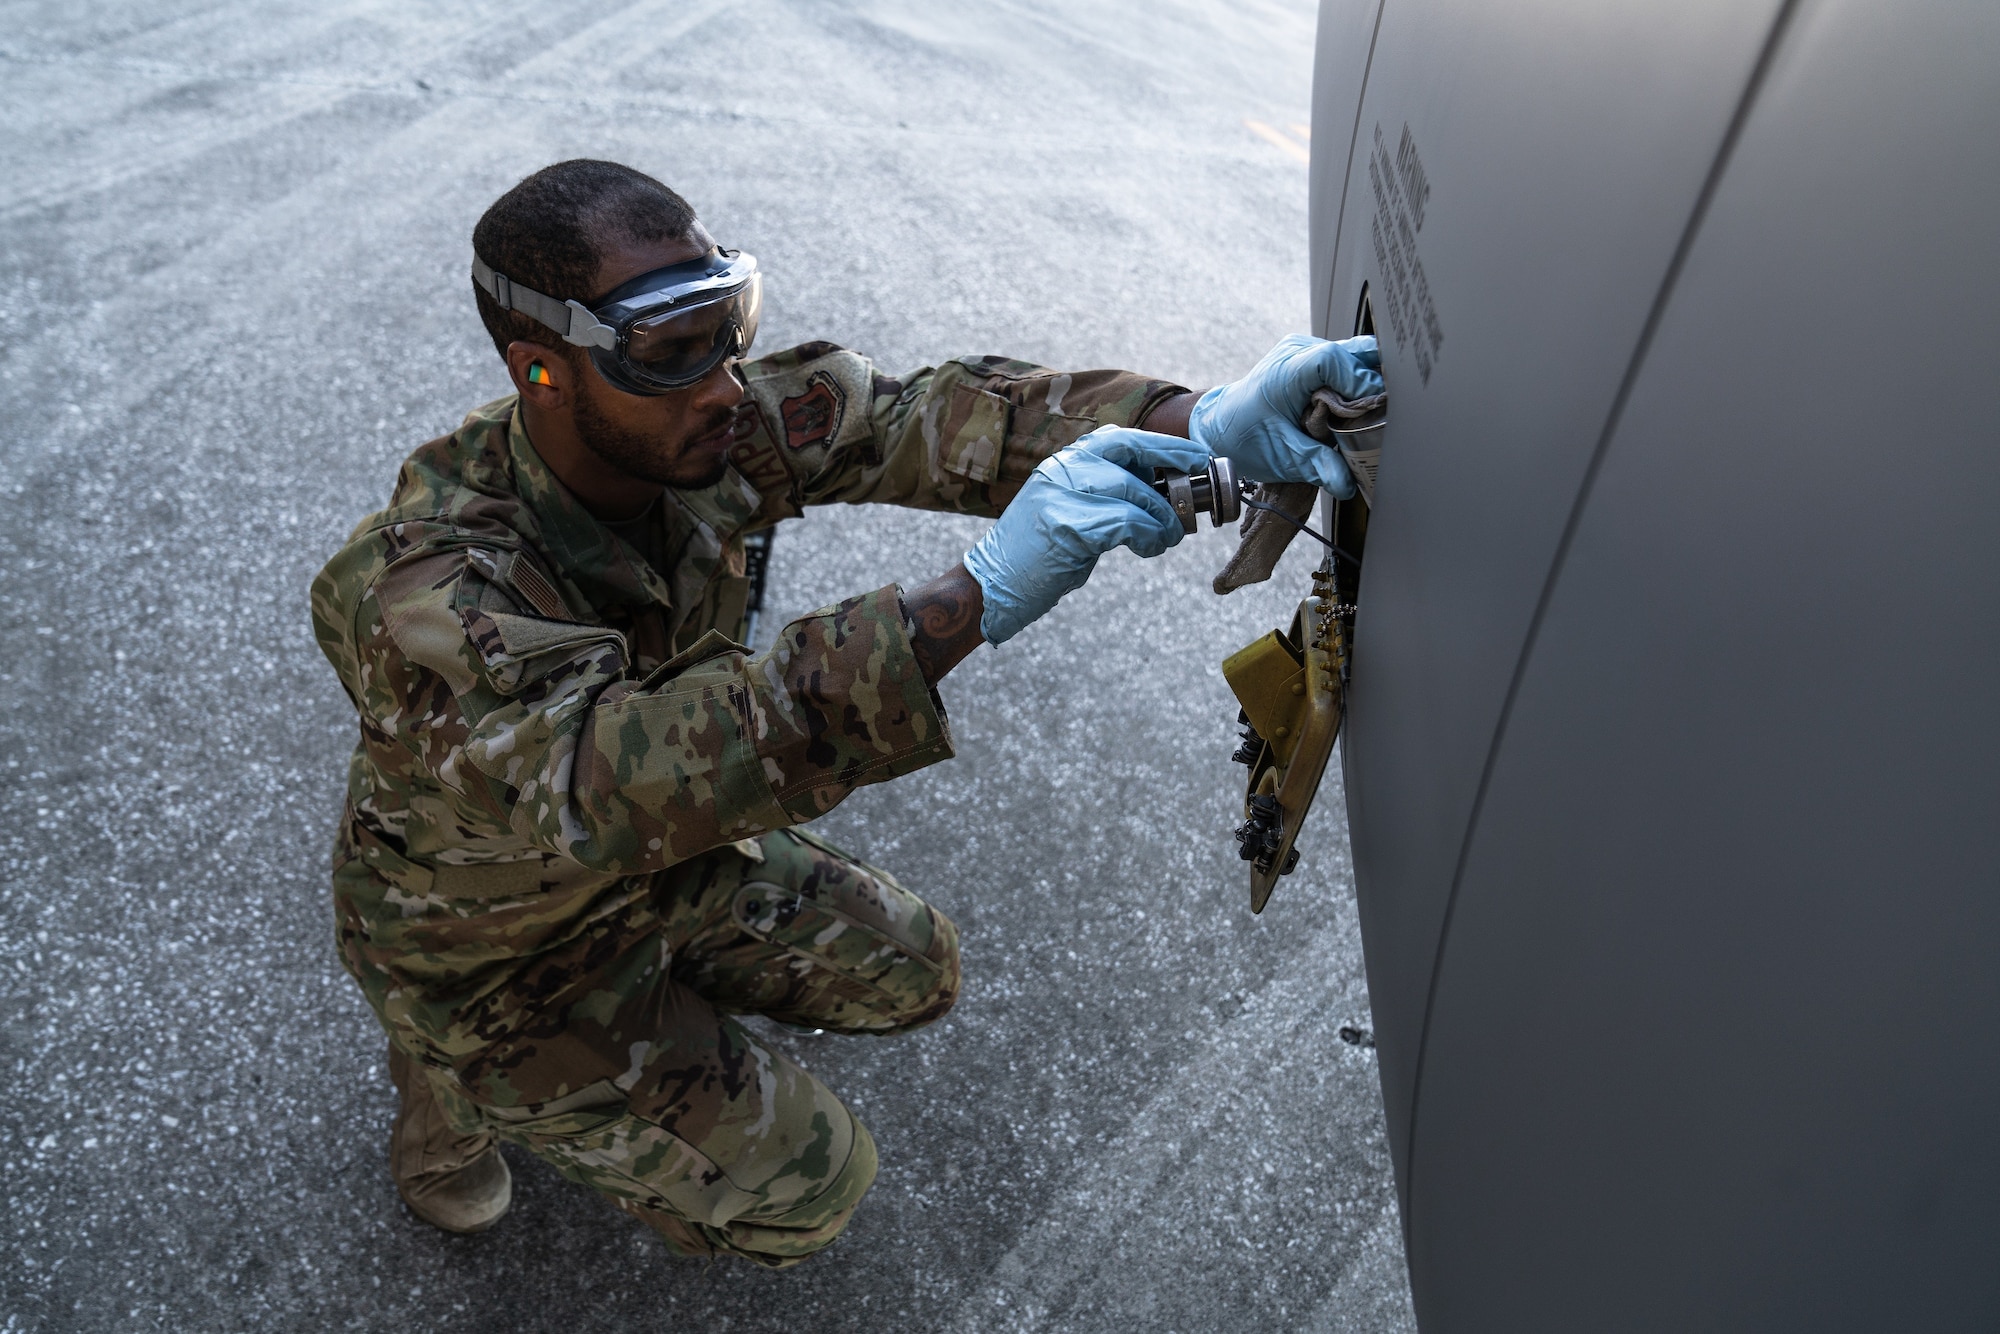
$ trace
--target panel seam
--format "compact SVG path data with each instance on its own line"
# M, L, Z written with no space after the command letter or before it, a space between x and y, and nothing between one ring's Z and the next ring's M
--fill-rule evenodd
M1329 260L1328 282L1322 297L1322 315L1320 327L1332 332L1337 331L1331 322L1332 297L1344 229L1345 207L1353 175L1353 158L1358 138L1360 117L1364 106L1386 0L1377 0L1377 11L1371 33L1369 47L1356 104L1342 184L1340 202L1336 215L1336 232Z
M1573 501L1524 637L1489 745L1456 862L1428 982L1406 1130L1408 1190L1403 1226L1406 1255L1410 1247L1418 1157L1418 1134L1424 1071L1442 968L1461 886L1497 761L1527 667L1596 480L1679 279L1801 1L1782 0L1668 264Z

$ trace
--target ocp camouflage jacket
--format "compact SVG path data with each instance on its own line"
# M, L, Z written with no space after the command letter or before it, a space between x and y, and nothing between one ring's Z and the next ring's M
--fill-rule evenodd
M459 1067L545 1010L659 956L651 873L731 841L816 818L858 786L905 774L953 753L944 714L916 664L898 588L888 586L790 622L767 653L750 654L738 643L748 591L743 536L820 503L875 501L992 516L1043 458L1099 424L1133 424L1178 387L1117 371L1060 373L1012 360L973 358L888 379L858 354L817 342L744 365L748 393L724 480L707 490L667 492L656 514L661 569L591 516L539 459L510 397L485 406L405 461L388 508L364 520L312 585L316 637L360 715L335 858L335 904L341 956L394 1036L417 1056Z

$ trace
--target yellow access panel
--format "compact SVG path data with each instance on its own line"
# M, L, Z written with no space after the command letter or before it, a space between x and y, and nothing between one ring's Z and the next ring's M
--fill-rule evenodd
M1333 752L1344 714L1343 680L1347 657L1346 630L1335 599L1332 572L1322 569L1313 575L1313 594L1301 602L1288 634L1273 631L1223 661L1223 674L1242 708L1243 742L1235 757L1250 766L1243 824L1236 830L1242 856L1251 864L1251 909L1260 914L1279 877L1290 872L1299 857L1294 845Z

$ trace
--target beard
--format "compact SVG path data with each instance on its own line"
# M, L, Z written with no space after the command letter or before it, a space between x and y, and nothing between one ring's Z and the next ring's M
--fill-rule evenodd
M591 451L628 474L675 489L696 490L713 486L721 481L729 466L725 455L712 460L687 458L683 449L665 450L658 438L632 430L611 419L598 405L593 389L585 389L576 396L571 412L580 440ZM724 418L705 428L710 431L723 424ZM695 432L689 439L700 438L706 430Z

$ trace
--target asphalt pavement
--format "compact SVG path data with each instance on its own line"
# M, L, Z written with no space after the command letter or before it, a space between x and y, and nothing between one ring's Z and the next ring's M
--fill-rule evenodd
M945 1022L905 1039L780 1038L868 1121L883 1154L881 1178L840 1244L789 1273L670 1260L644 1227L518 1154L514 1211L490 1234L451 1238L408 1217L384 1166L392 1099L379 1031L333 956L325 864L354 722L310 635L305 587L354 522L385 499L399 458L507 387L472 307L467 236L483 206L528 171L565 156L613 157L661 176L768 273L763 349L829 337L899 370L969 352L1142 370L1201 387L1244 371L1277 336L1307 327L1305 138L1315 6L1308 0L1008 0L967 8L904 0L322 2L0 4L0 859L0 1330L1398 1331L1412 1328L1372 1051L1337 1035L1369 1021L1336 773L1295 874L1256 918L1229 835L1239 791L1221 657L1289 616L1311 558L1295 551L1273 583L1219 599L1208 590L1230 535L1209 533L1150 563L1119 553L1048 619L1002 649L982 649L945 684L960 758L851 798L818 827L940 904L963 929L966 990ZM776 541L770 626L840 596L945 570L982 528L977 521L845 506L784 526Z

